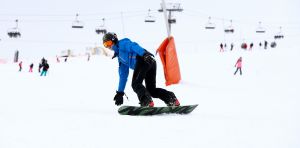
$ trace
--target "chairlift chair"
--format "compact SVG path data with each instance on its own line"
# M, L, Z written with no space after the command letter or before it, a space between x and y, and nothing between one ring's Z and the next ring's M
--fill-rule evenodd
M168 22L171 24L175 24L176 23L176 19L175 18L172 18L168 19Z
M9 29L8 33L7 33L10 38L16 38L21 37L21 35L20 31L16 28L11 28L13 29Z
M15 20L16 24L16 27L12 28L7 31L8 36L11 38L16 38L21 37L21 35L20 31L18 27L18 20Z
M284 37L284 35L280 34L278 34L274 36L274 39L283 39Z
M155 18L152 16L146 16L145 21L147 23L154 23L155 22Z
M79 14L76 14L76 18L74 22L73 20L72 27L73 28L80 28L78 29L84 28L84 26L83 22L78 20L78 18Z
M151 11L149 8L148 13L148 14L145 18L145 22L147 23L151 23L155 22L155 17L151 15L150 16L150 11Z
M95 31L97 34L106 34L107 32L107 30L103 27L99 26L101 27L96 28Z
M259 25L256 30L256 33L265 33L266 32L265 28L261 26L261 22L259 22Z
M170 15L168 19L168 23L171 24L175 24L176 22L176 18L174 16Z
M211 19L211 17L209 17L209 19L205 27L205 29L215 29L215 24L210 21Z
M234 29L232 25L232 20L230 20L230 26L229 26L226 28L224 30L225 33L234 33Z
M106 34L107 32L107 30L105 26L105 18L103 18L102 21L102 25L101 25L95 29L95 32L98 34Z
M274 34L274 39L283 39L284 37L284 35L282 33L282 27L279 27L279 31L280 30L275 36Z
M232 26L228 26L230 27L225 28L224 32L227 33L234 33L234 28Z

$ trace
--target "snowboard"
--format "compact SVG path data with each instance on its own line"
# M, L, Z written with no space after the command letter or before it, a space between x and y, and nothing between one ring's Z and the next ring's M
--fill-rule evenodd
M164 114L188 114L192 112L198 105L199 104L195 104L195 105L176 106L156 107L147 107L129 106L122 106L118 109L118 113L122 115L126 115L141 116L153 115Z

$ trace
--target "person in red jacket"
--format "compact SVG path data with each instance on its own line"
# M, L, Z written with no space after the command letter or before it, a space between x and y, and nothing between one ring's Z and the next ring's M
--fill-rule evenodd
M242 57L240 57L237 61L235 65L236 69L235 73L234 74L235 76L237 72L240 71L240 75L242 75L242 68L241 70L242 66Z

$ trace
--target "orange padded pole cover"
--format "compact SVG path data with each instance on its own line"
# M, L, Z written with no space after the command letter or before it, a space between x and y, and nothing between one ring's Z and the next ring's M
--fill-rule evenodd
M167 86L173 84L178 84L181 79L181 77L178 59L177 56L174 38L172 36L167 38L161 43L161 44L157 50L156 53L159 53L163 66L164 70L164 74L166 82L165 83Z

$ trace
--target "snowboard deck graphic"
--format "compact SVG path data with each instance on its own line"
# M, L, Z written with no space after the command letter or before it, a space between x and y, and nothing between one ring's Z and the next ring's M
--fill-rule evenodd
M188 114L192 112L198 105L199 104L195 104L195 105L175 106L157 107L147 107L129 106L121 106L118 110L119 114L124 115L142 116L150 115L167 114Z

